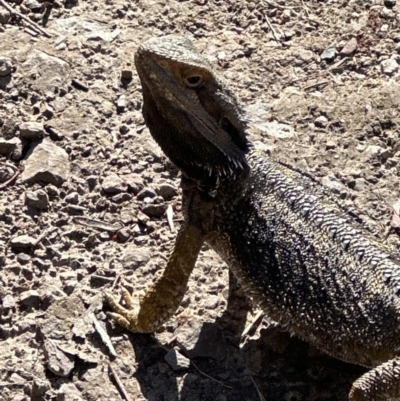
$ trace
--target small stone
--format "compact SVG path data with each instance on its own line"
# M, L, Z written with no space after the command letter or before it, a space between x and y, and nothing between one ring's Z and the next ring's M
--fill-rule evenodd
M109 241L111 238L109 233L107 232L101 232L98 237L102 241Z
M137 194L137 199L139 200L143 200L146 198L155 198L157 195L156 191L153 188L147 187L143 189Z
M13 65L11 59L8 59L10 58L0 56L0 76L5 76L11 74L13 70Z
M124 268L136 269L147 264L151 257L151 254L148 248L143 247L139 247L132 245L127 245L123 255L122 262Z
M388 8L393 8L396 4L396 0L384 0L384 5Z
M328 140L326 143L326 150L331 150L335 148L336 147L336 143L332 140Z
M281 19L282 23L286 23L290 21L291 17L291 11L288 9L284 9L284 10L281 15Z
M354 37L350 39L342 49L340 53L340 54L345 56L349 56L353 54L357 48L358 43L356 38Z
M80 396L81 394L76 386L72 383L66 383L62 384L57 393L57 401L83 401L83 398Z
M31 259L31 258L28 254L24 253L19 253L17 256L17 261L23 265L28 264Z
M121 78L125 80L131 80L133 76L133 72L131 68L124 68L121 72Z
M381 70L383 74L388 75L392 75L399 70L399 65L395 59L391 58L381 62Z
M365 180L362 178L359 178L349 181L348 186L352 189L356 191L361 191L365 190L366 184Z
M162 183L164 184L160 184L156 190L157 194L163 198L166 201L170 200L178 194L178 192L176 188L172 185L167 183Z
M116 203L120 203L124 202L129 201L132 199L132 195L127 193L121 193L112 197L111 200Z
M324 128L326 127L328 123L328 119L324 116L318 116L314 121L315 126L317 127Z
M98 182L98 177L94 175L91 175L86 178L87 183L90 189L90 190L94 189Z
M47 209L49 204L49 199L47 194L44 190L40 189L32 192L26 192L25 195L25 204L26 206L43 210Z
M335 46L331 45L332 46L327 47L320 56L322 60L331 61L333 61L338 53L338 52Z
M15 309L16 305L15 300L13 296L9 294L8 294L3 298L2 303L2 305L3 309L7 310L11 309Z
M36 304L40 301L40 297L39 293L35 290L28 290L30 291L26 291L20 294L20 302L27 306L32 306Z
M163 216L165 212L166 208L166 205L164 204L147 204L143 206L142 211L145 214L150 217L159 218Z
M127 185L123 179L116 174L112 173L103 179L101 186L104 192L108 194L116 194L121 192L125 192L127 188Z
M42 137L45 133L43 124L38 122L31 121L29 122L24 122L19 125L20 137L28 139L33 139Z
M117 105L117 111L119 112L123 112L125 110L126 106L126 97L125 95L121 95L118 99L117 102L116 107Z
M41 143L31 148L26 157L26 165L21 177L23 182L40 182L50 183L59 186L68 178L70 169L69 164L68 155L65 150L59 147L49 140L46 137Z
M68 203L73 204L78 204L79 200L79 194L76 192L72 192L65 197L65 201Z
M130 237L131 231L129 228L123 228L117 232L118 239L122 242L126 242Z
M3 7L0 7L0 25L5 25L8 21L11 15L10 12Z
M0 154L8 156L14 154L18 149L22 149L22 144L20 139L16 137L7 140L7 139L0 137Z
M32 237L28 235L22 235L20 236L14 237L10 242L11 247L14 249L28 249L34 245L36 240Z
M174 371L180 371L178 370L188 369L190 365L190 360L184 356L179 352L175 349L170 349L167 353L164 358L164 359L170 366Z

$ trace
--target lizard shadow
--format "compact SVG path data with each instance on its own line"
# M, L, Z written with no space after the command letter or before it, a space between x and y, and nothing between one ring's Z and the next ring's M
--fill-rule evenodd
M228 304L223 314L214 323L203 323L195 346L185 354L191 361L190 367L181 371L174 371L163 361L168 349L152 336L144 335L134 335L130 337L138 365L135 377L139 384L142 395L149 401L206 401L210 400L232 401L255 400L276 400L299 401L303 400L334 401L346 400L352 383L366 370L329 357L311 349L307 343L291 337L277 326L268 325L260 330L257 338L248 340L241 344L247 314L251 307L247 299L239 294L235 278L230 273L230 280ZM179 344L172 342L168 346L179 348Z

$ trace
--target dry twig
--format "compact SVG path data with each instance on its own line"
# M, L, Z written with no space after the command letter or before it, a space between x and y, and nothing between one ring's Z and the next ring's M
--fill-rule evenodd
M279 43L281 43L279 38L269 19L267 15L264 15L268 26L270 29L275 40Z
M117 385L119 391L123 398L127 401L132 401L131 397L129 395L125 389L125 388L117 373L114 369L111 364L108 365L109 369L109 373L114 379Z
M211 380L218 383L223 386L227 388L232 389L232 387L208 375L202 371L195 365L193 361L191 361L191 362L198 372Z
M36 23L24 15L14 9L5 2L5 0L0 0L0 5L10 12L11 13L16 15L26 22L32 27L37 30L45 36L51 39L52 35L47 32Z
M2 184L0 185L0 189L4 189L5 188L19 176L20 172L21 171L17 170L16 171L12 177L8 180Z
M256 388L256 389L261 401L266 401L265 397L263 395L260 391L253 378L250 376L251 379L253 383Z

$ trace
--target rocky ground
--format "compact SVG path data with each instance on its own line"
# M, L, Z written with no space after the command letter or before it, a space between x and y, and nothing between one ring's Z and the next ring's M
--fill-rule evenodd
M400 5L394 0L324 0L262 0L258 1L222 0L137 0L77 1L0 0L0 400L137 400L164 401L345 400L351 384L365 370L330 358L282 332L253 308L220 259L204 246L178 314L154 336L130 334L106 320L102 291L123 284L135 294L147 287L162 268L182 220L178 171L168 162L150 136L141 114L141 88L132 62L137 45L149 37L175 33L189 36L222 74L241 99L252 122L251 138L268 153L316 176L349 206L355 206L395 251L399 252L400 70Z

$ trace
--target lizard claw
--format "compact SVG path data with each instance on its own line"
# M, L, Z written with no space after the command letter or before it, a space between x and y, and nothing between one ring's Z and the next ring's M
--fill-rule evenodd
M104 294L106 300L114 312L107 312L107 316L108 316L117 323L127 329L133 332L141 332L138 328L138 311L136 306L132 297L126 288L122 287L121 289L122 295L122 299L126 305L126 307L119 304L119 303L112 293L106 291Z

